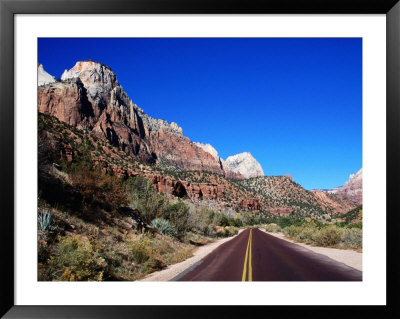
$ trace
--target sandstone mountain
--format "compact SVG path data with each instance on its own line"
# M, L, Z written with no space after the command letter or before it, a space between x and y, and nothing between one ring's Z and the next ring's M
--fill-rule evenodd
M43 159L49 156L55 156L53 161L57 163L73 164L82 162L115 176L124 179L135 176L144 176L153 184L155 190L166 195L184 199L195 204L206 204L210 207L229 214L234 214L238 210L258 211L261 209L259 201L252 192L240 188L233 182L220 174L204 171L188 171L163 169L140 161L134 157L128 155L117 147L87 131L78 129L59 120L53 116L39 113L38 120L39 131L42 139L39 143ZM47 143L49 149L44 148ZM38 160L42 166L42 160Z
M360 206L362 203L362 169L360 169L357 173L353 174L350 174L349 179L344 185L340 187L336 187L329 191L328 192L328 193L335 194L339 194L358 203Z
M194 143L184 136L182 128L177 124L150 117L130 99L118 81L114 72L103 64L89 60L76 63L73 68L64 71L60 81L45 75L43 67L39 66L38 106L40 126L56 154L69 163L77 161L83 158L92 165L119 177L125 177L141 175L147 178L158 192L188 200L194 203L201 201L218 210L231 215L243 210L247 211L285 215L312 216L343 213L356 207L354 202L344 197L345 194L352 194L359 178L357 173L345 186L352 192L335 190L337 194L306 190L292 180L291 176L265 177L262 167L249 152L230 156L224 162L219 156L217 150L209 144Z
M223 162L223 167L228 169L236 173L240 173L242 175L246 178L256 177L265 175L261 166L255 158L248 152L242 153L230 156Z
M39 64L38 67L38 76L37 74L38 82L38 86L43 85L51 83L56 82L56 78L45 71L42 64Z
M89 60L77 62L71 70L65 70L61 77L61 81L38 87L38 108L40 112L51 115L68 124L87 131L98 137L108 141L113 145L147 163L154 164L158 166L188 170L205 170L223 175L226 173L214 156L185 137L181 128L175 123L149 117L143 110L133 103L117 80L115 73L107 65Z

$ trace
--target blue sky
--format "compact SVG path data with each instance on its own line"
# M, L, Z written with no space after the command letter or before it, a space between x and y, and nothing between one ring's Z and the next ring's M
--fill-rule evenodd
M327 189L344 184L350 174L358 171L362 166L362 38L233 38L229 39L213 38L131 38L57 39L39 39L38 62L43 64L46 71L59 78L64 70L72 68L76 61L90 59L104 63L113 69L119 82L129 95L133 102L140 106L150 116L176 122L183 128L184 135L197 142L209 143L215 147L222 158L245 151L250 152L262 165L265 175L278 175L291 174L295 181L307 189L321 188Z

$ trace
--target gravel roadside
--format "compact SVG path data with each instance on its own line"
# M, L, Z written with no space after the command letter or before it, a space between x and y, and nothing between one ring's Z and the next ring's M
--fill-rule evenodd
M347 265L360 271L362 271L362 253L357 252L353 250L340 249L323 247L316 247L308 245L304 243L299 243L294 241L287 238L281 233L277 233L267 232L263 229L259 229L271 235L298 245L315 252L326 256L337 261Z

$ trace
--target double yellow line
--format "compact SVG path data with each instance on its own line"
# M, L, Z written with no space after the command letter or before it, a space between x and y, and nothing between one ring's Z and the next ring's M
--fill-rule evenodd
M242 277L242 281L246 281L247 267L248 269L248 281L252 281L252 261L251 263L252 255L252 251L251 253L252 247L252 229L250 229L246 252L245 257L243 272Z

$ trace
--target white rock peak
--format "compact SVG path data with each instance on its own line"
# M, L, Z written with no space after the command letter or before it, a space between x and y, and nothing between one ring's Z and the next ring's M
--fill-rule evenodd
M38 67L38 86L49 84L55 82L56 82L56 78L45 71L42 64L39 64Z
M363 182L362 175L362 169L360 169L357 173L354 174L350 174L349 179L343 186L332 188L334 189L327 191L330 193L338 194L342 194L351 199L354 200L360 204L362 203L362 196L363 190L362 186Z
M231 156L229 156L223 163L224 167L225 167L232 171L236 173L240 173L242 175L246 178L256 177L265 175L261 166L255 158L248 152L245 152Z
M216 161L219 161L219 158L217 150L210 144L207 144L198 142L194 142L194 144L201 148L206 152L207 152L213 156Z
M354 174L350 174L349 177L349 181L346 182L345 185L356 182L357 181L362 180L362 167L358 172Z
M79 78L87 90L89 95L93 100L97 101L104 97L106 101L108 96L110 96L111 92L115 87L119 86L117 80L115 73L107 66L101 63L90 60L85 61L79 61L69 70L65 70L61 76L61 80L64 81L70 80L75 78Z

